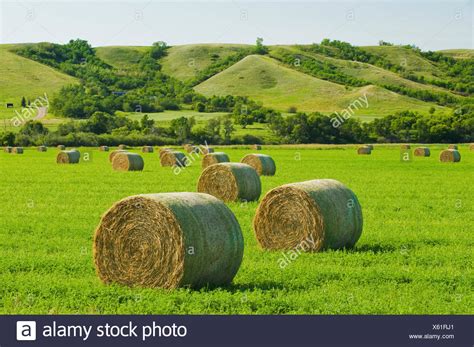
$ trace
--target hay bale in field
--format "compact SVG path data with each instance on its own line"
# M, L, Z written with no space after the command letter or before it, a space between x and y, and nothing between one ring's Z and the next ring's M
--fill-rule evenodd
M261 150L262 148L262 146L258 144L255 144L250 148L256 150Z
M5 146L4 148L4 152L7 153L12 153L13 149L13 147L9 146Z
M186 152L191 154L192 153L199 153L201 151L199 147L198 146L194 146L190 145L185 148Z
M230 162L229 156L226 153L222 152L213 152L215 153L210 153L205 155L202 160L202 169L204 169L211 165L219 163L228 162Z
M126 150L128 148L127 145L123 144L120 144L118 147L119 150Z
M242 233L238 222L231 210L220 201L210 195L197 193L161 193L132 196L115 203L103 216L95 232L94 241L94 261L98 276L105 283L117 283L130 286L171 289L181 287L219 286L229 284L236 274L242 261L244 245Z
M448 150L443 150L440 154L440 161L443 162L460 162L461 158L461 156L460 152L454 149L446 149Z
M161 157L163 154L163 153L173 151L173 149L169 148L161 148L159 149L159 153L160 159Z
M113 169L119 171L142 171L144 167L144 163L143 159L139 154L127 152L122 152L116 154L113 158L112 165Z
M112 164L114 157L119 153L123 153L128 151L124 150L115 150L111 152L110 151L109 158L109 162L111 162Z
M370 148L366 146L362 146L357 149L357 153L360 155L369 155L371 154L371 150Z
M404 150L411 149L411 145L409 144L402 144L400 147L401 150Z
M142 152L145 153L153 153L154 151L154 150L153 146L143 146L142 148Z
M469 149L472 151L474 151L474 143L472 143L469 145Z
M107 146L102 145L104 146L99 146L99 151L109 152L107 151L109 151L109 147Z
M458 150L458 145L452 144L451 143L448 147L448 149L453 149Z
M414 151L414 155L416 156L429 157L430 155L430 149L427 147L417 147Z
M23 147L13 147L12 152L14 154L23 154L24 152L24 151Z
M214 148L210 147L206 145L207 146L201 146L200 151L202 152L200 153L204 155L208 154L213 153L215 152Z
M161 166L166 167L176 167L174 166L185 167L187 164L187 158L185 154L181 152L177 151L163 151L160 155L160 162Z
M375 147L371 144L366 144L368 145L364 145L369 148L371 149L369 150L373 150L374 148Z
M210 194L224 201L252 201L259 199L261 192L261 183L260 178L255 169L246 164L238 163L218 163L208 167L202 172L198 182L197 190L200 192Z
M66 146L64 145L57 145L57 149L62 151L66 149Z
M79 163L80 157L80 152L75 149L71 149L73 150L61 151L61 152L57 154L56 162L59 164L74 164Z
M270 176L275 175L276 170L276 166L274 161L271 156L263 154L248 154L242 158L241 163L243 163L252 166L256 170L259 175Z
M47 151L47 147L43 145L39 146L37 148L38 153L39 152L45 152Z
M257 209L253 224L256 237L262 248L273 250L281 250L310 251L315 252L325 249L337 249L354 246L362 232L363 221L361 207L355 194L343 184L335 180L329 179L314 180L284 185L273 189L266 194Z

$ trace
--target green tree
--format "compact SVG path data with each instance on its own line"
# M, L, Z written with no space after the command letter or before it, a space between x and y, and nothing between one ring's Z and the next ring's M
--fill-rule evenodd
M25 108L26 106L26 100L24 96L23 96L21 100L21 107Z
M222 123L223 131L224 142L227 144L229 144L230 143L232 134L235 132L235 128L233 124L232 119L229 117L225 117Z
M144 134L148 134L153 130L155 122L152 118L151 120L147 114L145 114L142 118L140 122L141 129Z
M256 40L256 44L255 51L256 54L260 54L263 55L268 53L268 49L267 47L263 45L263 38L258 37Z
M170 130L176 137L178 141L178 142L182 143L186 141L190 138L192 133L192 129L196 122L194 117L188 118L184 117L180 117L172 120L170 126Z

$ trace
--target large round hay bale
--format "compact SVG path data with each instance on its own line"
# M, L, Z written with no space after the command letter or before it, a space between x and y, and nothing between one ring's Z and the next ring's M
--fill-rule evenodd
M4 148L4 152L7 153L12 153L13 149L13 147L9 146L5 146Z
M57 149L62 151L66 149L66 146L64 145L57 145Z
M185 167L187 163L187 158L185 154L181 152L177 151L163 151L160 155L160 162L161 166L166 167L173 167L177 166L181 167Z
M448 147L448 149L453 149L458 150L458 145L454 144L450 144Z
M17 154L23 154L24 152L24 151L23 147L14 147L13 146L12 153Z
M127 152L122 152L116 154L113 159L112 164L113 169L119 171L142 171L144 167L144 163L143 159L139 154Z
M104 145L99 147L99 151L107 152L109 151L109 147Z
M319 251L325 249L337 249L354 246L362 232L363 221L361 207L355 194L343 184L335 180L329 179L321 179L289 184L275 188L267 193L262 200L257 210L253 223L256 237L262 248L272 250Z
M417 147L414 151L414 155L416 156L429 157L430 155L430 149L427 147Z
M110 151L109 158L109 162L111 162L112 163L115 156L119 153L124 153L128 151L124 150L115 150L111 152Z
M461 158L461 156L460 152L454 149L446 149L448 150L443 150L440 154L440 161L443 162L460 162Z
M219 163L228 162L230 162L229 156L226 153L222 152L213 152L215 153L210 153L205 155L202 160L202 169L204 169L211 165Z
M260 178L255 169L246 164L238 163L220 163L209 166L202 172L198 182L197 190L200 192L210 194L224 201L252 201L259 199L261 192L261 183Z
M263 154L248 154L242 158L241 163L243 163L252 166L256 170L259 175L270 176L275 175L276 170L276 166L274 161L271 156Z
M210 147L206 145L207 146L201 146L200 150L203 155L204 155L208 154L213 153L215 152L214 148Z
M169 289L183 287L219 286L229 284L236 274L242 261L244 245L242 233L238 222L230 209L217 199L207 194L193 193L162 193L132 196L115 203L103 216L95 232L94 243L94 260L98 276L104 283L117 283L129 286L134 286Z
M80 152L75 149L71 149L73 150L61 151L61 152L57 154L57 157L56 162L59 164L74 164L79 163L80 157Z
M261 150L262 148L262 146L258 144L253 144L251 148L255 150Z
M366 146L362 146L357 149L357 153L360 155L369 155L371 154L371 150L370 148Z
M128 148L127 145L123 144L120 144L118 147L119 150L126 150Z
M47 147L43 145L41 145L37 147L37 151L40 152L45 152L47 151Z
M411 145L409 144L402 144L400 147L401 150L404 150L411 149Z
M142 152L145 153L153 153L154 151L154 150L153 146L143 146L142 148Z

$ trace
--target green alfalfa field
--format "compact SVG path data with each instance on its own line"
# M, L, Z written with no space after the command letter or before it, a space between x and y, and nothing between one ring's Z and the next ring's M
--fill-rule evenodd
M438 154L445 145L431 145L432 156L428 158L413 157L409 162L401 161L399 146L377 146L370 156L357 155L354 146L318 149L313 147L265 146L262 152L271 155L277 163L277 174L273 177L262 177L263 193L281 184L319 178L332 178L341 181L356 193L363 208L364 226L362 236L354 249L302 254L283 269L279 267L283 253L262 251L253 236L252 220L258 203L233 203L229 205L238 218L244 235L245 247L243 263L232 285L222 288L194 290L184 289L169 291L157 289L144 289L102 284L95 273L92 254L93 234L102 214L117 200L134 194L181 191L195 191L201 162L195 162L176 176L170 168L160 167L158 153L144 154L145 168L144 172L114 172L108 160L108 153L84 148L79 150L92 152L91 162L74 165L59 165L55 164L56 148L49 148L45 154L28 147L23 155L0 153L1 182L0 187L0 314L54 314L58 313L107 314L443 314L472 314L474 305L472 290L474 282L472 267L473 253L473 186L474 154L466 145L460 147L461 163L439 163ZM253 150L246 148L222 148L235 162Z

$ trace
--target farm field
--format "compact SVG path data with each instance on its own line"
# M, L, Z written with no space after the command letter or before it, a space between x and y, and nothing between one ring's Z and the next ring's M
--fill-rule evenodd
M278 171L274 177L262 177L262 194L282 184L320 178L333 178L342 182L355 192L362 206L364 221L362 236L354 249L303 254L283 269L278 266L283 252L261 251L254 237L251 223L258 203L232 203L228 205L234 211L243 231L245 247L242 265L232 285L223 288L194 290L182 289L172 291L103 285L96 276L92 256L93 234L102 214L117 200L134 194L181 191L195 191L200 171L200 162L195 162L176 176L170 168L160 167L158 153L144 154L145 168L143 172L114 172L107 158L108 153L86 148L79 150L92 152L92 162L60 166L55 163L56 149L51 147L45 154L28 147L23 155L0 153L0 194L3 198L0 212L0 314L49 314L64 313L105 314L414 314L472 314L474 305L472 289L474 283L472 225L474 219L473 196L474 151L470 151L466 145L460 146L461 163L439 163L439 151L447 145L430 145L432 156L428 158L415 157L409 162L400 161L399 146L376 146L371 156L357 156L354 146L309 146L265 146L261 152L273 156ZM238 161L253 150L236 146L220 149L229 154L231 160Z

